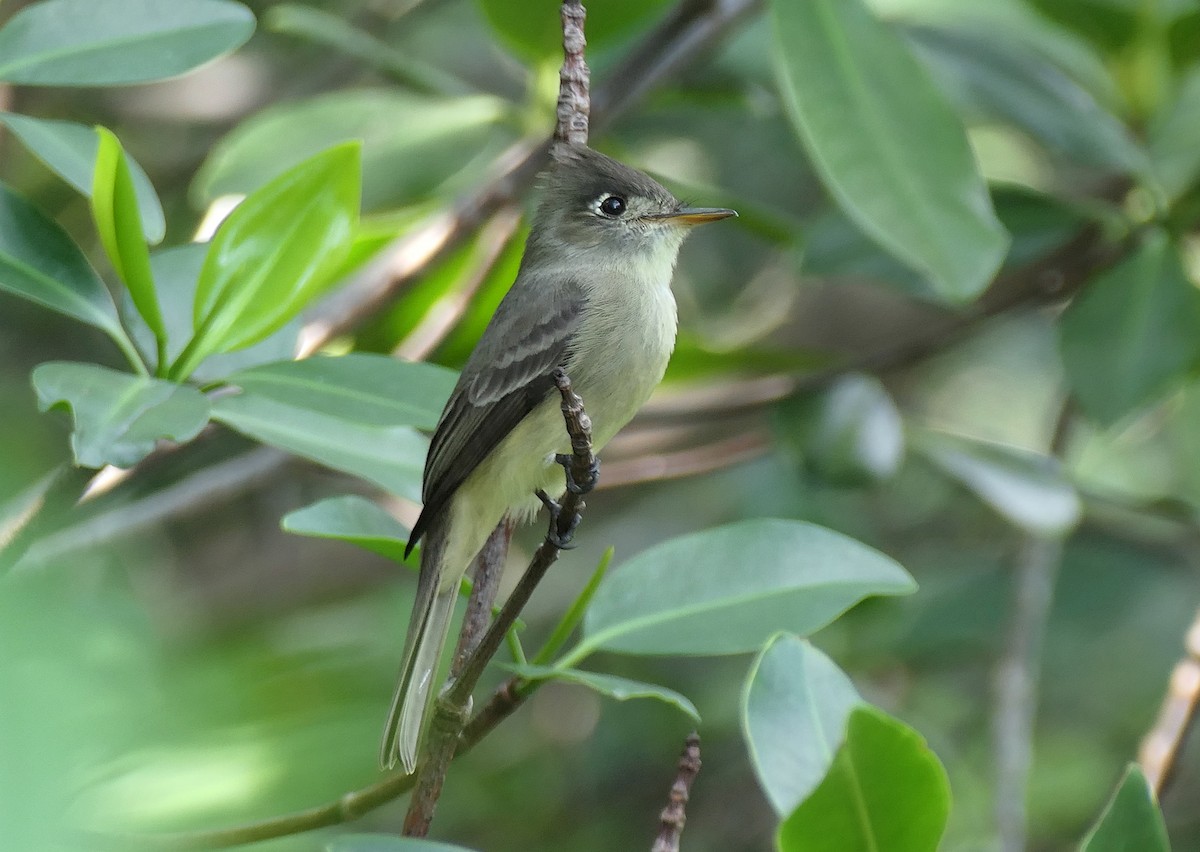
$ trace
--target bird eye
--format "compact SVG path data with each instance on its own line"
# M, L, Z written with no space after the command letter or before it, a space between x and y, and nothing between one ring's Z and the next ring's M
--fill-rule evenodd
M619 196L613 195L609 195L600 202L599 209L605 215L611 217L615 217L619 216L625 212L627 208L625 199Z

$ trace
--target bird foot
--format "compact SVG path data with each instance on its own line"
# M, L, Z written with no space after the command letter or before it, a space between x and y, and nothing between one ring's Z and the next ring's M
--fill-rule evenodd
M573 469L574 455L560 453L555 455L555 461L563 467L566 480L566 487L569 492L579 495L586 494L593 490L599 479L599 460L594 456L587 472L586 480L578 481L575 477Z
M560 524L562 512L562 507L560 503L547 495L543 489L537 489L536 494L550 514L550 520L546 540L560 550L569 550L575 547L572 542L575 531L581 521L581 514L575 511L564 528Z

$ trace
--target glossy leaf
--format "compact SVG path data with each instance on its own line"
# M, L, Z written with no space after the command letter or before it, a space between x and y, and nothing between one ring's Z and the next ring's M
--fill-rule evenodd
M851 712L845 737L824 780L803 803L796 808L780 827L778 842L782 852L935 852L945 828L950 806L949 782L940 762L917 732L873 707L858 707Z
M982 112L984 117L1004 119L1026 132L1048 150L1082 164L1132 174L1146 170L1147 157L1128 129L1087 91L1053 63L1010 38L997 37L996 33L952 28L912 27L905 31L937 81L964 112Z
M776 63L784 102L816 171L844 211L871 237L928 279L937 294L950 301L969 301L987 286L1004 257L1009 238L997 220L959 120L899 37L877 21L859 0L774 0L771 5L775 34Z
M1140 767L1131 763L1127 768L1120 784L1097 822L1082 843L1080 852L1170 852L1170 846L1163 818L1157 802Z
M1056 459L1010 446L971 440L948 434L926 431L914 437L913 446L943 473L958 481L1011 522L1035 534L1053 536L1063 535L1075 527L1082 517L1082 505L1079 495Z
M237 48L249 38L254 28L254 16L244 5L226 0L142 0L127 10L94 0L45 0L22 9L0 29L0 80L18 84L60 86L104 86L146 82L179 75Z
M358 143L338 145L290 169L246 198L221 225L211 243L198 281L193 316L195 336L172 368L173 378L185 378L210 354L240 349L263 339L282 326L331 285L330 273L336 270L349 249L358 215L360 179Z
M477 0L489 23L501 39L521 57L531 60L540 60L561 54L562 36L560 18L561 0L524 0L520 2L505 0ZM669 0L605 0L587 5L586 35L589 50L594 51L634 31L669 5Z
M492 96L432 97L402 91L366 89L327 95L270 108L242 123L214 147L192 184L191 192L197 203L207 203L219 195L250 192L318 151L347 140L361 140L365 208L369 210L419 199L459 172L499 134L496 125L507 109L501 100Z
M616 676L570 668L530 665L507 665L503 667L528 681L536 682L552 680L584 686L601 695L621 701L646 698L656 700L673 706L698 723L700 719L699 712L688 698L673 690L660 686Z
M288 404L302 404L306 409L370 426L410 426L421 429L433 429L456 381L457 373L437 365L403 361L387 356L364 353L351 353L336 357L317 356L297 361L285 361L244 370L229 377L229 382L258 397Z
M410 427L365 424L307 408L301 398L289 403L247 392L239 395L221 398L213 403L213 418L249 437L327 466L370 481L391 492L414 500L419 498L427 441Z
M447 844L421 839L416 839L387 834L349 834L336 838L324 847L327 852L473 852L465 847Z
M35 118L17 114L0 112L0 120L30 152L82 194L90 198L92 192L94 168L98 149L98 137L95 128L73 122ZM160 243L165 233L165 221L161 203L148 177L139 165L126 152L125 157L130 170L137 198L137 205L146 239L152 244Z
M750 757L766 796L781 818L789 815L817 786L825 776L844 737L847 720L854 707L864 704L849 678L822 652L795 636L783 635L771 639L751 668L742 694L741 723Z
M1126 258L1091 281L1066 310L1061 320L1059 344L1069 382L1084 412L1106 426L1164 394L1186 377L1200 356L1200 294L1188 279L1177 250L1164 232L1154 231Z
M668 540L648 549L607 575L584 619L584 640L569 655L571 664L597 648L625 653L702 655L756 651L775 632L786 631L804 635L819 629L866 596L910 593L916 585L902 567L884 555L839 533L805 522L772 519L739 522Z
M20 195L0 183L0 289L38 303L46 307L99 328L109 334L132 362L140 363L132 343L119 323L116 309L110 294L79 248L61 227Z
M289 513L280 522L284 530L299 535L345 541L398 562L404 562L404 552L410 531L375 502L359 495L347 495L325 499Z
M160 438L182 442L193 439L208 422L209 406L207 398L194 388L164 381L115 371L92 364L53 362L37 366L32 376L40 407L44 411L63 402L72 412L75 426L70 440L77 465L96 469L108 464L124 468L135 464L151 452Z
M165 351L166 332L154 285L146 239L142 230L138 204L130 169L119 141L108 129L99 126L96 130L99 139L91 197L93 219L105 250L114 269L125 284L139 313L159 342L161 351Z

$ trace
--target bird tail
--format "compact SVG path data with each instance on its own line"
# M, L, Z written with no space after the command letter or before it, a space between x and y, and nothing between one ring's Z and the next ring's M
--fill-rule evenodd
M446 641L458 594L458 583L442 588L441 578L447 575L444 564L449 524L442 516L432 522L424 537L417 591L406 640L399 680L389 711L381 746L380 763L386 769L394 768L398 758L409 774L415 769L425 718L434 693L434 681L442 651Z

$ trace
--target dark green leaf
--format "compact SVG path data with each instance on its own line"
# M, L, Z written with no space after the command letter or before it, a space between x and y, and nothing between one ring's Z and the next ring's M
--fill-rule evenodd
M276 331L331 285L330 274L336 270L349 249L358 215L360 181L359 144L345 143L324 152L287 171L246 198L220 226L211 244L197 285L194 318L195 336L172 367L172 378L185 379L208 355L247 347Z
M583 641L568 655L572 664L596 648L636 654L674 654L697 655L741 653L757 650L775 632L786 631L804 635L820 629L866 595L908 594L916 585L902 567L884 555L839 533L806 522L763 519L736 523L666 541L647 550L607 575L585 617Z
M90 0L46 0L21 9L0 31L0 79L19 84L61 86L98 86L137 83L177 76L238 47L252 35L255 18L245 6L226 0L143 0L127 7Z
M347 495L323 500L285 515L280 523L283 529L294 534L345 541L398 562L404 561L404 552L410 531L375 502L357 495Z
M621 701L643 698L653 699L671 705L698 722L700 718L698 711L688 698L673 690L661 686L610 675L571 668L560 668L549 666L523 665L507 665L504 667L525 679L533 682L553 680L584 686L602 695Z
M945 828L951 801L947 775L938 759L915 731L873 707L857 707L850 715L846 736L824 781L781 825L778 839L780 852L936 852Z
M208 423L209 405L207 398L194 388L111 370L92 364L54 362L38 366L31 374L41 410L47 410L62 401L71 409L75 424L71 442L77 464L83 467L96 468L109 464L121 467L132 466L150 453L158 440L189 441Z
M477 0L490 24L507 45L524 58L538 61L561 53L562 37L560 18L561 0L523 0L517 3L506 0ZM606 0L587 5L586 35L589 50L594 51L637 29L644 22L669 4L669 0Z
M1081 852L1170 852L1170 846L1163 818L1153 792L1139 766L1131 763L1127 768L1120 784L1097 822L1082 843Z
M783 817L791 813L817 786L828 770L845 733L847 720L853 708L863 703L849 678L826 656L807 642L793 636L781 635L771 640L752 666L742 696L741 719L748 750L761 785L778 814Z
M1096 277L1073 301L1061 319L1059 344L1070 384L1084 411L1103 424L1110 424L1139 407L1154 400L1182 381L1200 356L1200 295L1188 279L1176 248L1163 231L1154 231L1124 260Z
M506 111L503 101L491 96L436 98L403 91L366 89L343 92L270 108L241 124L215 146L195 178L191 191L196 202L207 203L219 195L249 192L320 150L347 140L361 140L365 208L369 210L421 198L463 169L498 134L496 124Z
M1133 174L1144 172L1148 159L1127 128L1082 87L1046 58L1010 39L1000 38L993 32L915 26L905 31L937 80L964 112L977 111L985 118L997 118L1011 122L1053 152L1083 164Z
M138 204L130 169L119 141L108 129L99 126L96 131L99 139L91 197L93 219L108 257L118 275L126 285L138 312L159 341L159 351L165 352L166 332L154 285L146 240L142 230Z
M1080 521L1082 510L1080 498L1058 460L1014 447L971 440L944 433L925 431L913 436L912 445L945 474L960 482L1012 523L1038 535L1059 536L1068 532Z
M326 845L326 852L473 852L465 847L456 846L420 839L405 838L393 835L349 834L337 838Z
M433 364L403 361L387 356L363 353L351 353L340 357L320 356L265 365L238 372L229 378L229 382L258 397L303 407L309 410L370 426L407 426L432 430L458 377L453 371Z
M95 128L68 121L41 119L10 113L0 113L0 120L29 151L81 193L88 197L92 194L93 177L98 147L98 138ZM159 198L144 171L126 152L126 159L132 174L143 230L148 241L153 244L160 242L165 234L165 219Z
M1031 4L1055 23L1078 33L1106 51L1116 51L1127 46L1150 28L1156 28L1193 8L1193 0L1161 0L1149 5L1139 0L1030 0Z
M935 291L945 299L965 302L984 290L1003 259L1009 238L995 217L985 186L977 170L962 125L900 39L871 15L860 0L775 0L771 3L776 39L776 59L784 100L814 167L847 215L889 251L929 279Z
M308 409L301 398L289 403L251 393L218 399L213 405L213 418L254 439L372 482L393 493L418 500L427 441L411 428L369 425Z

